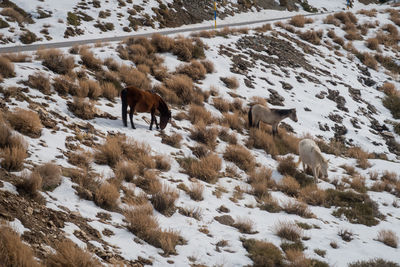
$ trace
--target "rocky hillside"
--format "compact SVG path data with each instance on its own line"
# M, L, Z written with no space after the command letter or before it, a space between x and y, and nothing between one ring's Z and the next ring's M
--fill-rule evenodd
M400 213L399 209L400 183L400 113L399 48L400 6L373 6L369 9L356 9L351 12L340 12L308 18L300 15L284 21L247 28L236 28L174 36L154 35L150 38L130 38L120 43L98 43L92 46L77 46L62 50L39 50L32 53L0 55L0 110L0 257L7 266L127 266L363 266L399 266ZM157 93L167 102L173 117L164 130L149 130L150 113L136 113L132 116L137 129L124 127L121 118L120 92L127 84ZM298 122L286 118L281 122L278 136L273 136L269 125L262 123L259 129L248 127L248 109L256 103L276 109L296 108ZM305 137L315 140L329 164L328 175L314 182L311 171L298 166L298 142Z

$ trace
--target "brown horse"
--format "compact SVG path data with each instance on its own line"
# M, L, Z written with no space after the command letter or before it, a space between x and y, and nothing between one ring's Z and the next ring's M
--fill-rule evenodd
M275 136L278 132L278 125L280 121L288 117L292 120L296 122L298 121L296 111L296 109L270 109L261 105L257 104L249 109L248 115L249 127L255 127L255 126L259 128L259 125L261 121L272 126L272 132Z
M159 127L155 114L156 110L158 110L160 114L160 128L164 129L171 117L171 113L167 105L161 97L157 94L139 89L133 86L125 87L121 92L122 112L122 117L125 128L127 125L127 107L130 106L130 111L129 115L132 128L136 129L132 119L134 111L141 112L147 112L151 113L151 117L150 130L152 130L152 126L155 121L157 130Z

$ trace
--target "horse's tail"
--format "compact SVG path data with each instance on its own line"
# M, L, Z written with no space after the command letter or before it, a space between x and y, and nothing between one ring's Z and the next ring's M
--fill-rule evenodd
M126 88L122 90L120 94L121 94L122 110L122 119L125 127L126 125L127 127L127 105L128 107L127 100L127 92Z
M252 110L253 106L251 106L248 113L248 117L249 127L252 127L253 125Z

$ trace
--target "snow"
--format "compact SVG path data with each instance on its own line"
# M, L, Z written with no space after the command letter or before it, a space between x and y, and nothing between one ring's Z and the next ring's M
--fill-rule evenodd
M89 220L89 225L101 233L106 229L114 233L110 236L101 235L103 240L117 249L121 256L128 260L136 260L139 256L153 261L153 266L166 266L171 259L175 266L189 266L192 258L196 264L234 266L244 266L253 264L239 238L253 238L270 242L279 247L282 240L275 235L274 230L278 223L297 221L319 226L303 232L311 239L304 241L306 256L328 262L330 266L345 266L350 262L378 257L400 263L399 249L389 247L375 240L380 229L391 229L400 237L400 210L392 205L400 199L386 192L368 192L369 197L378 203L380 210L387 217L376 226L369 227L348 222L345 218L337 218L332 215L333 208L314 206L308 207L317 217L309 219L283 212L271 213L258 209L255 197L247 193L249 186L245 173L239 170L240 177L236 179L221 177L215 185L199 182L205 186L204 200L199 202L193 201L182 190L176 203L178 207L199 209L202 215L200 220L183 216L176 211L170 218L153 211L161 228L177 231L187 241L186 245L176 247L177 255L161 256L162 250L149 245L143 240L139 243L133 240L137 237L128 231L122 214L104 210L91 201L80 199L73 188L74 184L68 177L63 177L62 182L54 191L45 193L46 207L60 211L66 208ZM356 116L360 107L367 108L367 104L355 102L349 95L347 86L339 84L335 86L327 81L340 77L352 87L361 90L362 99L375 105L377 112L374 116L381 124L388 118L398 123L379 100L385 95L374 88L366 87L357 80L357 59L339 58L326 48L321 46L316 47L322 55L306 55L306 60L309 64L330 72L332 76L317 75L301 68L291 69L289 76L279 70L265 69L257 61L249 73L254 77L254 89L246 88L243 76L230 72L231 59L219 54L219 47L233 44L242 36L229 36L229 38L217 37L203 40L210 48L205 55L216 65L216 72L208 75L198 86L203 90L209 90L212 86L216 87L220 97L232 101L229 91L218 78L235 76L241 84L235 93L245 97L244 106L252 96L267 97L267 88L275 88L285 99L285 108L297 108L298 124L288 119L283 121L291 126L298 136L319 136L326 141L333 137L333 131L324 132L319 129L318 122L327 123L331 128L335 124L328 119L329 114L334 112L344 117L344 124L349 130L345 137L368 152L384 153L389 160L370 159L371 167L366 170L355 168L365 178L368 185L374 183L369 178L369 174L375 172L380 174L386 171L400 173L400 160L390 152L381 136L373 134L369 129L370 122L365 116ZM120 118L120 100L112 106L105 105L110 102L102 98L95 106L119 119L113 120L98 118L89 121L100 133L119 132L137 141L146 143L152 147L152 155L166 155L171 158L171 171L162 173L161 182L177 187L170 179L178 180L188 186L193 182L183 173L173 155L178 153L183 156L193 156L189 147L197 143L190 139L184 127L193 127L186 121L174 121L182 129L176 129L170 125L163 131L168 135L176 132L184 137L181 150L161 143L158 131L151 131L141 117L151 118L149 114L134 116L136 130L123 127ZM61 131L53 132L44 128L40 139L24 138L29 142L31 155L28 159L36 164L52 161L65 167L72 167L65 158L56 157L66 151L65 141L68 136L74 136L74 132L59 124ZM236 220L242 218L252 219L256 234L242 234L234 228L218 223L213 217L222 215L217 210L222 204L229 209L229 215ZM325 154L326 158L330 160L329 181L320 181L317 186L322 189L334 188L330 181L348 176L339 166L346 164L355 166L357 160ZM269 10L236 15L217 22L219 24L267 18L278 18L298 14L293 12ZM37 60L30 63L15 63L18 77L5 80L4 87L17 86L19 80L26 80L29 75L37 71L47 72ZM37 4L53 12L53 18L66 20L65 11L74 8L79 1L63 1L47 0ZM333 101L314 98L315 94L329 89L336 90L345 98L349 113L340 112ZM67 107L65 99L53 94L54 102L48 101L48 108L68 118L68 123L86 122L74 117ZM273 169L272 178L278 182L284 177L276 170L277 162L262 150L252 149L258 164ZM115 50L119 43L110 43L106 46L91 48L100 59L111 57L122 63ZM343 10L342 1L307 0L311 5L329 11ZM66 223L63 230L72 241L84 249L88 246L73 234L80 228L72 223ZM114 171L109 167L92 163L91 167L99 174L99 179L104 180L114 177ZM43 20L51 25L50 35L54 37L53 41L63 41L61 25L55 21ZM172 54L164 52L165 66L172 72L182 63ZM318 78L322 84L297 82L296 76L303 72ZM377 71L370 70L372 78L382 84L389 79L388 75L381 68ZM323 16L316 16L312 25L307 25L303 31L317 27L326 30L332 26L322 24ZM274 191L270 193L280 204L295 200L279 191ZM338 235L339 230L347 230L354 233L354 240L345 243ZM90 25L84 26L90 33L73 39L98 38L98 32ZM237 185L244 191L243 198L234 203L230 200ZM37 8L27 1L16 0L16 4L33 13ZM2 189L18 194L12 183L3 181ZM103 222L96 216L100 211L111 215L110 222ZM20 234L28 230L16 219L12 224ZM28 108L28 103L13 100L9 107ZM221 158L227 144L221 141L215 150ZM44 102L44 95L31 88L29 94ZM283 90L279 84L283 80L295 87L290 91ZM229 245L216 252L216 242L226 240ZM361 129L354 129L350 121L353 116L358 118ZM218 198L212 193L218 186L227 190ZM354 46L361 51L366 49L362 41L354 41ZM314 253L314 249L326 250L327 254L323 258ZM116 9L115 1L109 1L103 8ZM377 20L387 23L387 15L378 13ZM135 194L142 191L129 183L125 183ZM27 25L31 31L38 32L41 25ZM122 30L117 30L101 36L122 35ZM245 145L246 135L238 135L239 144ZM206 108L221 117L220 113L207 103ZM99 241L89 240L94 247L103 248ZM155 2L151 0L146 9L150 14ZM271 86L261 79L266 76L275 85ZM108 20L118 24L118 18L113 15ZM337 242L338 249L331 249L330 242ZM211 20L194 26L212 25ZM354 10L366 7L356 2ZM47 147L39 146L39 140L45 140ZM390 81L400 88L399 79ZM325 58L331 59L335 64L329 66ZM367 8L385 8L378 5L371 5ZM338 35L344 34L340 29L334 29ZM209 233L200 232L199 228L206 228ZM140 29L139 32L154 31L151 29ZM223 167L233 164L223 161ZM182 111L174 109L172 115ZM376 147L373 142L382 143ZM307 106L312 111L304 111ZM80 57L74 56L77 63ZM280 73L281 78L273 73ZM85 150L92 150L82 145Z

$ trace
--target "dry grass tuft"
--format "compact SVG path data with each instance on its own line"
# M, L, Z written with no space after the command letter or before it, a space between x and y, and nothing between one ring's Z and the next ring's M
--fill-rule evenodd
M316 185L312 184L313 185L308 185L300 189L299 194L299 198L300 200L305 202L310 205L320 206L324 204L327 196L325 191L318 188Z
M74 58L69 56L65 56L60 50L56 49L50 49L46 50L38 50L37 53L37 59L42 60L42 64L49 69L54 72L60 74L67 74L71 72L75 65L74 60Z
M226 149L223 155L224 159L230 161L234 163L241 169L245 171L250 171L254 169L255 167L256 162L254 157L250 152L249 150L244 147L240 145L229 145Z
M106 182L105 182L96 190L95 195L95 203L101 207L107 209L113 210L117 208L118 206L118 200L120 195L117 188L114 184Z
M96 110L93 101L91 101L87 99L79 97L74 97L72 102L68 102L68 107L71 112L78 117L85 120L89 120L94 118L96 114Z
M106 83L102 83L101 86L102 95L106 98L111 101L114 101L115 97L119 96L118 95L118 92L114 84L110 82L104 82Z
M191 158L186 158L180 159L179 163L188 175L209 183L215 183L219 177L219 172L221 168L222 162L218 155L214 154L210 154L199 159Z
M383 230L379 231L377 239L381 242L388 246L395 248L399 247L398 246L398 238L396 234L396 233L391 230Z
M44 94L49 95L51 94L51 88L49 78L47 77L42 73L38 72L33 75L29 75L28 78L27 82L26 80L26 85L39 90L40 91Z
M121 81L125 83L128 86L134 86L143 90L150 90L151 88L151 83L147 75L135 68L126 65L122 65L120 68L119 73Z
M88 69L96 71L100 70L103 63L102 61L94 56L93 52L86 48L83 48L79 50L80 57L82 61L82 64L88 68Z
M189 130L191 131L190 138L207 146L212 150L214 150L215 146L217 145L216 140L216 138L218 134L218 130L216 128L212 128L208 127L208 129L204 123L204 122L201 121L195 125L194 129Z
M379 90L384 92L386 95L391 96L395 96L399 94L394 84L390 82L385 82L379 89Z
M223 121L222 121L225 125L229 126L230 129L235 130L240 133L242 133L242 132L245 127L245 122L242 118L242 117L238 111L233 112L235 113L223 113Z
M79 92L77 92L77 96L82 97L88 97L91 99L97 100L102 94L102 88L97 81L91 80L80 80L79 83Z
M380 51L379 46L379 42L377 38L370 38L365 41L365 45L370 49L373 50Z
M169 216L173 214L175 210L175 202L176 200L179 196L179 192L174 188L165 184L163 184L160 191L157 192L152 195L150 200L156 210L165 215Z
M290 176L285 176L280 182L278 185L278 188L283 192L289 195L290 196L297 196L299 192L300 188L300 184L297 181L297 180Z
M220 77L220 79L225 85L227 87L230 89L237 89L239 86L239 82L237 78L232 76L233 77Z
M178 74L180 75L174 75L169 78L165 80L165 84L166 88L170 90L174 93L175 93L178 98L178 103L176 104L182 104L187 105L185 104L195 103L202 104L203 100L203 98L197 99L195 98L199 96L194 90L193 82L191 78L186 75Z
M365 53L356 53L357 58L365 65L370 68L376 70L377 70L378 66L378 62L377 61L373 55L367 52L363 52Z
M248 257L253 261L254 266L283 266L283 258L281 250L277 247L271 243L259 240L251 239L241 239L243 246L247 251L249 253Z
M120 159L123 152L121 146L120 139L117 137L108 137L106 141L102 145L98 147L94 154L94 159L97 164L108 165L112 167L116 165Z
M181 146L181 142L183 138L182 135L181 135L177 133L173 133L173 134L169 136L167 135L162 135L162 143L164 143L171 146L176 148L180 148Z
M57 244L55 249L57 253L49 255L46 261L46 266L76 266L95 267L100 265L100 262L91 255L87 250L83 250L71 241L66 239Z
M161 171L169 171L171 168L171 159L166 155L157 155L153 157L155 162L155 168Z
M13 128L23 134L33 138L37 138L41 136L41 133L43 126L37 113L33 111L18 108L13 112L7 114L7 119Z
M200 122L201 120L204 124L208 125L212 123L215 119L213 117L211 113L202 106L191 104L188 112L189 118L192 124L196 124Z
M14 147L8 147L3 150L2 155L1 155L3 159L1 162L1 167L9 171L18 171L22 169L23 167L23 163L25 159L27 156L26 149L22 147L16 147L12 146Z
M194 60L193 60L188 64L184 64L180 65L176 68L176 72L179 74L183 74L186 75L196 81L204 79L205 77L206 71L207 73L206 69L201 62Z
M24 53L12 53L10 54L6 54L3 56L7 58L12 62L32 62L32 59L30 54Z
M22 190L23 191L27 194L33 197L34 197L38 195L38 191L41 190L42 186L42 178L38 172L33 172L29 174L23 173L22 178L22 179L17 185L18 190Z
M274 229L276 235L284 239L295 242L300 240L302 236L303 232L301 228L297 226L297 224L293 222L279 222L275 225Z
M253 194L260 199L264 198L269 196L268 189L272 188L276 185L275 184L274 180L271 179L272 171L273 170L264 167L263 168L259 168L253 171L249 174L248 182L252 187L252 194Z
M287 156L289 157L281 158L280 157L279 162L277 170L282 174L284 175L288 175L294 177L296 173L297 169L296 168L296 163L294 162L294 158L291 156Z
M8 78L13 77L15 76L14 65L8 58L4 56L0 56L0 73L3 78Z
M115 168L115 174L117 179L121 181L124 180L128 182L129 182L133 181L136 175L138 175L139 172L138 167L133 161L119 161Z
M192 183L191 185L188 193L191 199L197 201L199 201L203 200L203 196L204 186L200 183L196 182L198 183Z
M42 189L45 190L52 190L61 184L61 170L59 166L53 163L49 162L36 167L35 170L42 178Z
M254 229L254 223L251 219L243 217L238 217L233 225L233 227L237 228L238 229L240 233L250 234L254 234L253 227Z
M306 22L306 18L302 15L297 15L293 17L289 20L289 22L290 24L296 27L304 27L304 26Z
M76 94L76 93L79 89L78 87L70 77L65 75L61 75L54 78L53 79L53 86L56 91L61 95L64 96L68 94L69 93L77 95Z
M213 98L213 104L215 108L221 112L228 112L229 110L230 105L229 102L222 98Z
M311 212L306 204L301 202L295 201L289 201L283 204L283 210L289 214L295 214L305 218L312 218L316 216Z
M321 39L323 35L323 31L321 30L316 31L312 30L308 30L308 31L299 33L299 37L304 40L315 45L320 45Z
M36 262L32 249L27 245L22 242L19 236L9 225L0 224L0 255L1 261L3 266L9 266L32 267L37 267L42 266Z
M72 152L68 154L68 163L69 163L76 166L85 168L89 168L90 164L92 160L92 153L87 151L81 150L76 151L78 152Z
M171 38L170 37L159 34L158 35L157 33L152 35L151 40L152 45L154 46L157 51L161 53L170 51L174 44L174 40Z
M216 70L215 69L213 62L209 60L203 60L201 61L200 61L202 65L203 65L206 70L207 73L212 73Z

